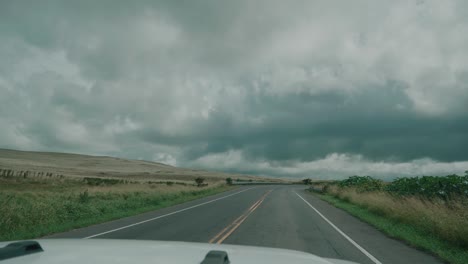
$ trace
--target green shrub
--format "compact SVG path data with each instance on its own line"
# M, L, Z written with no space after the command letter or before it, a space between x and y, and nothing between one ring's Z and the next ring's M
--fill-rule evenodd
M312 180L310 179L303 179L302 182L304 185L310 185L312 182Z
M205 179L201 177L197 177L195 180L196 183L198 187L199 187L203 186L204 180Z
M369 176L352 176L345 180L343 180L338 182L338 186L343 188L344 187L354 187L359 191L363 192L374 191L378 191L383 189L383 185L384 185L382 180L375 179Z
M451 199L457 197L468 197L468 175L463 176L453 175L449 175L444 177L434 176L428 176L408 178L398 178L386 186L385 190L390 193L398 195L416 195L431 198L441 198L445 200Z
M228 177L227 179L226 177L226 184L231 185L232 183L232 178Z
M464 176L453 175L441 176L404 177L398 178L387 184L380 180L367 176L353 176L341 181L338 181L336 184L341 188L354 187L358 192L385 191L393 195L406 196L420 196L426 198L438 198L444 200L450 200L462 197L468 198L468 174ZM329 185L333 185L336 183L328 183L323 190L326 192Z
M98 178L86 177L82 179L85 183L91 186L98 186L109 185L122 184L126 182L124 180L114 179Z

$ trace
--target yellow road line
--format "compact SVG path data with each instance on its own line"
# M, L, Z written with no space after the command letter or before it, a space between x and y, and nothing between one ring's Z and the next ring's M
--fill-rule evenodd
M259 207L266 197L272 190L269 190L258 200L245 212L242 214L230 224L227 226L225 228L209 241L209 243L215 243L220 244L232 234L247 218L249 215Z
M232 223L231 224L227 226L220 232L214 237L208 242L211 243L212 243L217 239L223 234L231 227ZM244 215L243 213L242 215L235 220L234 220L233 224L234 223L240 220Z

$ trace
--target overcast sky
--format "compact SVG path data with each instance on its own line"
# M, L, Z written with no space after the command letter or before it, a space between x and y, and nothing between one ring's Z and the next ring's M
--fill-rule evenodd
M356 174L372 175L384 178L411 175L438 175L468 171L468 1L411 0L375 1L240 1L32 1L0 1L0 148L86 153L149 160L180 166L288 177L339 178Z

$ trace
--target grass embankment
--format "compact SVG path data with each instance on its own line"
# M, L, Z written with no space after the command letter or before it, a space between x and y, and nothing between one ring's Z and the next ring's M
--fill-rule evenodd
M382 190L364 191L358 187L341 187L331 184L326 187L323 193L317 194L320 198L344 210L370 224L392 237L400 239L416 247L432 253L451 263L468 263L468 201L463 197L447 199L431 198L414 195L400 196Z
M137 214L169 206L222 192L232 188L220 183L212 183L204 187L198 187L187 184L183 185L170 182L162 183L122 183L116 182L106 186L105 181L98 186L85 180L61 178L57 179L26 179L16 177L12 179L0 178L0 241L36 238L53 233L60 232Z

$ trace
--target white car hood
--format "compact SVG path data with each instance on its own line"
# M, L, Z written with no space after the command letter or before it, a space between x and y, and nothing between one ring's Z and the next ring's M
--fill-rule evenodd
M129 263L140 264L149 263L153 264L158 263L162 263L166 264L173 263L181 264L198 263L202 262L208 252L212 250L219 250L227 252L231 264L242 263L242 264L275 263L300 264L305 263L312 264L328 264L332 263L349 264L354 262L331 259L326 259L307 253L290 250L258 247L181 242L161 241L127 240L103 239L42 239L36 240L45 251L7 259L0 261L1 264L17 264L21 263L42 264L75 264L91 263L110 264ZM11 242L0 242L0 247L4 247Z

